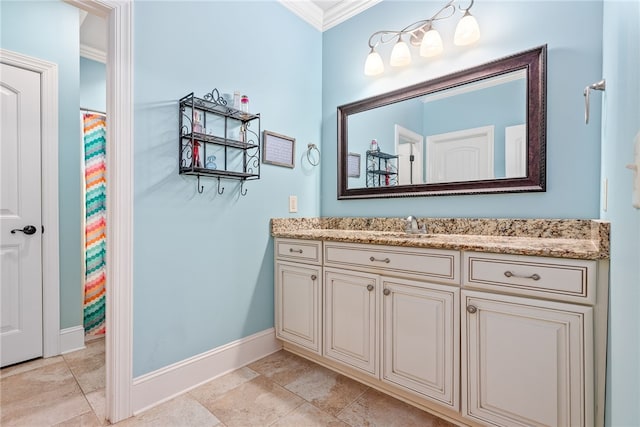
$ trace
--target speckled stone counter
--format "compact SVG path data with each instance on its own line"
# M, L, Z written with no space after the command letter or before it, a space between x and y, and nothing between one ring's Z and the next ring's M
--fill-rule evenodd
M581 259L609 259L609 236L610 224L604 221L594 220L550 219L481 219L459 218L418 218L419 226L426 225L427 235L413 235L405 233L405 220L401 218L273 218L271 222L271 232L274 237L337 241L345 242L472 251Z

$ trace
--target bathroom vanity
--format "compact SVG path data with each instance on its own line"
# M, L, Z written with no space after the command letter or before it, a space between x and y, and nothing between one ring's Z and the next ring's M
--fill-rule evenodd
M310 219L272 219L272 233L275 238L275 332L284 348L453 422L464 425L514 426L519 425L584 426L603 425L608 292L609 223L585 220L523 220L421 219L429 234L406 234L404 220L379 218L318 218Z

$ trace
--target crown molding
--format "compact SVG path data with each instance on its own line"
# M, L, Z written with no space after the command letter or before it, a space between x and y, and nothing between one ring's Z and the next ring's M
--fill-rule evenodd
M325 31L345 21L382 1L383 0L358 0L350 1L345 0L329 9L328 11L324 13L322 31Z
M383 0L344 0L342 1L325 12L311 1L307 0L278 0L282 5L307 22L319 31L325 31L339 24L356 15L382 1Z
M323 11L316 5L309 1L279 0L282 5L307 22L319 31L323 31Z
M84 44L80 44L80 56L99 62L103 63L107 63L107 53L99 49L94 48Z

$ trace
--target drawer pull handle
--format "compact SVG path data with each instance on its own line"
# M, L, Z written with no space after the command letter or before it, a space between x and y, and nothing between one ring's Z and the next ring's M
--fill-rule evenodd
M371 262L379 262L390 263L390 259L389 258L381 259L377 259L372 256L369 258Z
M318 278L317 277L316 275L311 275L311 280L314 281Z
M541 276L537 274L533 274L529 276L519 275L516 274L510 271L505 271L504 274L507 277L512 277L529 279L536 280L534 281L540 280Z
M468 305L466 308L467 312L471 314L473 314L477 312L477 307L473 305Z
M291 253L298 253L302 254L303 252L303 250L301 249L296 250L292 248L290 248L289 251Z
M386 288L383 290L383 294L386 296L387 296L391 293L390 289Z
M373 291L374 287L372 284L368 284L370 285L367 285L367 289L369 292Z

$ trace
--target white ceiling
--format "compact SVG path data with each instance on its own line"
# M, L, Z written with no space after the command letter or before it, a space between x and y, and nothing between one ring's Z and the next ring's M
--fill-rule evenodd
M303 19L318 30L324 31L352 17L383 0L279 0L281 4ZM106 62L107 40L107 29L106 20L80 10L80 55L101 62Z

